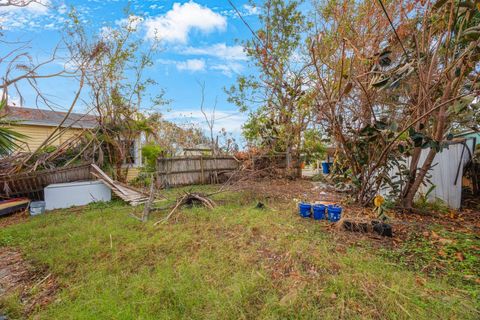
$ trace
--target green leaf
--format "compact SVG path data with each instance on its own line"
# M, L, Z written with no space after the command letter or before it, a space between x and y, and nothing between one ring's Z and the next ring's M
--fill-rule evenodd
M385 86L389 81L390 80L387 76L387 78L381 78L376 80L371 83L371 86L374 87L378 88L381 87Z
M478 40L480 36L480 28L479 26L475 26L467 29L462 32L462 37L466 39L466 40L473 41Z
M398 140L401 141L405 141L407 140L409 136L408 132L404 132L399 136Z

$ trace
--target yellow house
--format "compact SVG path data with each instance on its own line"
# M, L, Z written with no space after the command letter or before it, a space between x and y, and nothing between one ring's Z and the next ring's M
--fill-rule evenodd
M7 114L7 119L13 121L12 128L13 130L26 136L20 145L21 151L35 151L65 118L66 113L49 110L8 106L6 110ZM62 130L49 145L58 146L71 138L80 134L84 131L90 129L94 129L98 124L96 116L76 113L70 113L68 117L61 126ZM140 136L133 144L130 157L130 163L127 163L127 158L125 165L128 169L127 180L132 180L137 176L142 163L141 150L140 145L141 141Z

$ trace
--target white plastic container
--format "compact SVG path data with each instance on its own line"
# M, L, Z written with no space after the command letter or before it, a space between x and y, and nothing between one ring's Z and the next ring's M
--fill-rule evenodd
M106 202L111 200L111 191L102 181L84 181L80 182L53 184L44 188L44 194L46 205L46 210L60 209L69 207L86 205L93 202L105 201Z
M30 215L33 216L39 215L44 213L45 211L46 205L45 201L34 201L30 203L29 208Z

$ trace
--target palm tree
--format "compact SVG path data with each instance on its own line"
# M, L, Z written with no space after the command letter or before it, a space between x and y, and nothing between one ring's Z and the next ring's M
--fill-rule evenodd
M7 112L1 112L5 109L6 105L6 100L1 100L0 103L0 157L4 156L9 154L19 147L18 143L22 141L26 136L20 133L16 132L9 128L8 128L13 122L7 119Z

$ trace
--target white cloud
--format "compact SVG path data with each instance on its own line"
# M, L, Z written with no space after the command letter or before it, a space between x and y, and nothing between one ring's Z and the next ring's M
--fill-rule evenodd
M61 4L63 5L59 6L58 11L61 14L65 14L66 12L67 14L68 8L66 4Z
M184 71L197 72L204 71L206 68L206 64L205 60L201 59L190 59L183 61L172 60L166 59L158 59L157 62L164 65L172 65L176 67L179 71Z
M120 19L121 20L116 20L115 23L116 25L122 28L127 28L132 31L136 31L141 25L144 21L144 18L141 17L136 15L131 15L126 18Z
M230 62L216 64L211 67L212 70L216 70L229 77L232 77L233 75L241 73L243 70L243 65L237 62L232 61L228 61Z
M182 71L184 70L194 72L204 71L206 66L205 61L202 59L191 59L184 61L176 63L177 69Z
M245 67L241 63L234 61L228 61L216 63L209 63L207 66L207 62L203 59L190 59L183 61L174 60L168 59L159 59L155 61L160 64L166 65L170 65L175 66L177 70L182 71L199 72L209 70L219 71L223 74L231 78L233 75L241 73Z
M251 16L258 15L261 13L261 9L259 7L250 5L248 4L244 4L240 9L240 13L242 17L246 17ZM222 15L235 19L236 19L240 18L236 10L232 9L227 9L229 10L225 10L221 11Z
M213 45L205 47L188 47L181 49L180 53L190 55L203 55L215 57L227 60L244 61L248 59L244 51L242 46L238 45L232 46L228 46L224 43L218 43Z
M57 7L55 6L53 1L49 0L36 0L36 2L32 2L25 6L0 6L0 27L4 30L17 30L22 29L32 31L50 30L54 29L56 30L62 28L64 25L66 20L67 6L63 4ZM15 0L16 3L25 3L27 0ZM5 4L7 0L0 0L0 4Z
M243 5L243 7L244 11L245 9L244 15L256 15L260 14L260 9L258 7L247 4Z
M241 62L248 60L248 58L245 53L242 46L237 45L233 46L228 46L224 43L218 43L213 45L204 47L182 47L177 50L178 53L186 55L192 55L207 56L215 58L214 61L209 60L209 64L208 69L210 70L219 71L226 76L230 77L243 71L244 67Z
M200 5L192 1L183 4L174 3L173 8L164 15L148 19L144 22L147 29L147 38L152 39L158 39L162 41L171 42L187 43L189 35L192 30L198 30L205 33L209 33L218 30L222 31L226 29L227 22L226 18L206 7Z
M242 127L247 119L247 115L245 113L222 111L217 110L215 113L215 122L214 129L215 133L219 131L224 128L229 132L239 134L241 133ZM179 124L184 123L193 123L198 125L207 132L208 128L207 124L203 114L201 113L200 108L196 109L187 110L179 111L174 111L168 112L164 114L165 119ZM205 110L207 115L211 115L212 110Z
M113 34L115 31L115 29L109 26L102 26L99 31L99 36L103 39L108 41L113 39Z
M21 100L20 98L16 96L12 96L8 95L7 99L9 107L10 106L22 106Z
M155 10L159 9L158 10L163 8L165 6L163 6L156 4L152 4L154 5L150 5L149 8L150 9Z

